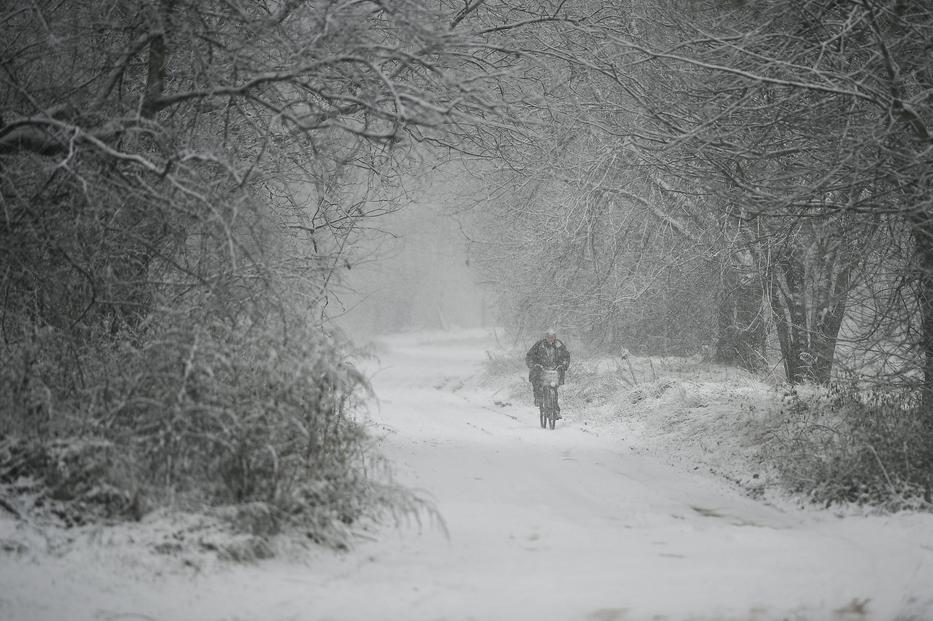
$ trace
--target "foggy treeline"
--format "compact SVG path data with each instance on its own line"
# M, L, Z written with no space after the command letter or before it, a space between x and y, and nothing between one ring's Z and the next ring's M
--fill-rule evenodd
M557 324L597 349L652 354L708 354L711 360L757 372L779 361L790 384L850 381L857 391L872 386L869 420L898 416L911 439L933 435L933 9L926 0L783 1L697 0L216 1L160 0L36 2L0 8L0 286L0 429L6 477L45 468L59 452L87 455L89 476L109 482L100 511L132 514L156 490L188 491L211 503L259 501L326 534L377 505L405 506L414 500L368 481L366 441L352 414L366 381L345 359L351 348L334 323L353 302L344 289L358 259L380 261L372 243L383 219L412 202L407 185L432 165L473 191L457 232L503 323L523 331ZM916 441L908 471L933 469L933 443ZM410 327L411 317L380 318L390 328ZM81 495L83 482L68 479L69 494Z
M422 174L407 176L404 185L408 198L395 213L381 217L365 230L352 252L353 256L334 295L333 307L342 309L341 314L331 313L339 327L360 343L378 334L423 330L451 330L481 326L492 327L497 318L490 305L491 293L483 289L471 262L472 245L464 233L466 223L471 217L471 204L480 180L467 173L459 162L435 168L440 162L435 159L421 164Z

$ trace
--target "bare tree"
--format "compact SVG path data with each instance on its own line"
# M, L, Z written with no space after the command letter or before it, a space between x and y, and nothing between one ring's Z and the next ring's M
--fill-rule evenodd
M646 113L642 131L635 134L642 152L678 162L665 168L673 186L683 193L702 193L741 222L759 221L764 228L753 249L763 261L790 380L827 380L846 296L879 214L899 214L910 226L921 264L926 236L929 156L930 82L927 54L932 11L924 3L856 1L832 3L656 3L639 14L665 16L650 36L636 36L611 23L597 25L617 52L612 69L621 77L629 67L655 65L651 84L620 80ZM927 317L924 289L928 265L917 270L918 308Z

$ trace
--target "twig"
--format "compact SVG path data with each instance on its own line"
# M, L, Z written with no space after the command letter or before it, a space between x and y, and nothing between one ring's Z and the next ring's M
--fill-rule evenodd
M872 445L868 445L868 450L872 453L880 468L889 487L892 494L896 494L896 489L891 480L876 451Z
M0 496L0 507L6 510L19 520L22 520L23 518L22 514L9 502L4 498Z

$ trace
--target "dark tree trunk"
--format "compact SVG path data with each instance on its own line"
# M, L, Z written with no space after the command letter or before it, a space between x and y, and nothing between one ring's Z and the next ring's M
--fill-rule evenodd
M783 358L787 381L793 384L807 382L825 384L830 381L838 335L844 316L853 258L840 251L838 242L835 248L825 252L821 246L817 246L817 252L808 254L803 247L787 248L771 267L771 302Z
M819 291L826 295L820 301L811 342L811 351L813 355L813 377L816 382L827 383L830 379L839 331L845 314L846 303L851 271L851 265L847 265L837 272L830 270L828 282L820 283L824 285Z
M804 267L802 261L793 252L787 252L776 261L772 269L771 297L787 381L792 384L801 383L809 379L809 355L805 330L806 317L804 302Z

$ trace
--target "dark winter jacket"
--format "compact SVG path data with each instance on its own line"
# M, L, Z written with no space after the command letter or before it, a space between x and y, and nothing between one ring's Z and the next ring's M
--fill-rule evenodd
M526 354L526 364L529 369L529 380L534 383L540 370L535 365L548 369L558 368L560 380L563 384L564 374L570 363L570 354L565 345L557 338L552 346L545 338L535 343Z

